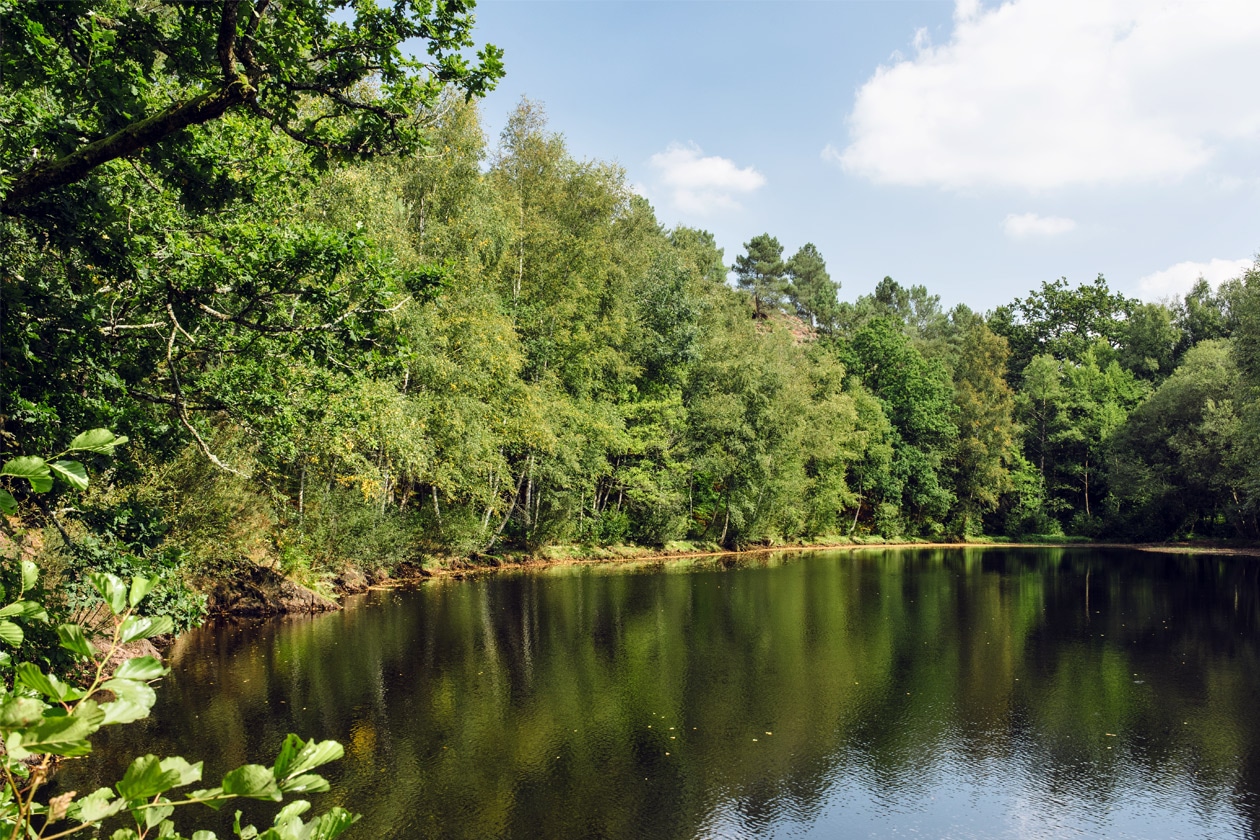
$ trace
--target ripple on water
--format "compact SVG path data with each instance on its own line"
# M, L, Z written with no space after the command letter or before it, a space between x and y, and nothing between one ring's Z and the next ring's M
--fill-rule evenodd
M146 751L206 758L211 779L230 762L264 760L287 730L344 741L347 757L329 770L334 793L314 799L317 809L338 802L365 814L348 839L601 837L613 840L684 840L688 838L1246 838L1260 826L1260 726L1253 704L1260 691L1260 595L1235 583L1229 563L1057 550L1042 552L913 552L819 555L726 569L700 566L668 573L567 570L564 574L507 576L372 596L340 615L208 631L188 640L152 723L102 738L102 755L66 771L64 783L82 791L121 775L120 758Z

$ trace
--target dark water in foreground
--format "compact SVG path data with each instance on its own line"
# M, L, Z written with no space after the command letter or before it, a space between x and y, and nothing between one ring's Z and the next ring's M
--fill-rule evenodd
M268 763L286 732L340 739L348 753L328 774L335 790L315 798L317 809L339 803L365 815L349 838L1031 837L1236 838L1260 835L1260 560L1108 551L994 549L834 552L774 556L728 566L712 561L634 567L583 567L427 584L415 590L369 594L338 615L199 631L181 646L152 722L118 730L94 762L143 751L205 759L207 780L242 762ZM98 769L78 765L61 782L87 791ZM205 824L209 811L188 812L181 825ZM101 782L121 774L104 768Z

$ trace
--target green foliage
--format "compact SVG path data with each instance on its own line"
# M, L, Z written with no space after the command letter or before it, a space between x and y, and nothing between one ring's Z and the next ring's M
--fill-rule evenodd
M880 401L894 432L890 490L899 489L899 494L886 496L880 501L896 505L918 533L926 534L943 527L944 519L955 499L944 471L945 460L957 443L958 429L950 377L941 360L928 358L915 348L897 324L886 318L876 318L856 332L847 347L841 347L847 366Z
M352 16L332 14L347 4L333 0L301 0L280 6L261 2L248 10L233 0L148 7L114 0L81 0L72 3L0 5L0 27L7 33L0 54L6 83L5 110L19 115L0 150L8 174L4 210L30 212L29 203L89 176L95 169L127 155L142 153L148 163L165 172L205 176L206 160L181 156L185 130L237 113L291 136L307 147L316 162L419 148L426 137L419 116L432 107L448 84L476 97L490 90L503 72L500 49L485 46L471 64L462 52L471 45L472 3L355 3ZM404 42L420 41L427 56L413 58L403 52Z
M106 572L125 578L142 578L151 582L152 592L139 609L139 614L168 616L172 622L172 632L178 633L200 625L207 614L207 596L193 591L184 579L184 570L187 565L187 552L175 546L169 545L137 553L119 542L89 534L77 541L71 550L72 561L61 572L66 579L62 589L67 607L72 614L84 614L93 602L93 594L86 582L88 572Z
M1225 282L1217 293L1205 279L1200 277L1191 290L1180 299L1174 301L1172 307L1175 327L1179 335L1179 342L1175 352L1179 359L1187 350L1203 341L1228 337L1234 325L1235 319L1230 310L1230 300L1237 297L1242 291L1242 284L1239 280Z
M767 233L756 236L743 245L748 253L737 256L734 266L738 286L751 294L757 316L762 316L763 309L772 311L778 308L788 290L787 266L783 261L783 248L777 239Z
M3 295L0 513L22 512L24 499L48 490L48 513L15 524L57 527L68 547L44 546L71 607L88 603L90 572L155 580L140 612L171 615L180 629L198 621L204 601L191 590L258 563L323 589L348 565L385 570L428 556L543 550L558 543L768 543L827 535L947 537L1007 532L1173 527L1161 500L1189 486L1163 467L1159 481L1136 473L1142 459L1116 460L1133 411L1175 371L1197 339L1231 336L1242 387L1230 409L1188 423L1193 448L1240 453L1260 437L1253 391L1254 282L1199 287L1170 305L1140 304L1110 290L1103 279L1075 288L1055 280L983 318L962 307L947 312L928 288L884 278L872 293L842 304L819 250L808 243L785 261L780 239L761 233L734 260L737 289L711 233L662 227L617 165L574 158L538 103L523 99L490 149L472 97L490 89L502 71L495 48L470 57L471 3L355 3L333 16L334 0L249 4L214 2L149 6L105 0L46 5L0 3L8 36L0 52L9 84L0 95L16 126L0 140L5 213L0 215L0 258L14 279ZM70 509L58 496L81 489L110 441L83 438L75 452L40 461L14 449L58 450L65 428L126 428L139 445L112 463L108 487ZM1195 527L1246 531L1260 507L1260 478L1241 464L1228 489L1238 500L1198 512ZM23 641L52 664L59 640L38 632Z
M1172 533L1218 534L1216 523L1219 518L1227 536L1242 524L1238 502L1243 491L1246 464L1237 409L1240 381L1228 341L1215 340L1198 344L1186 354L1180 366L1131 416L1111 445L1110 464L1118 511L1130 532L1139 537L1162 536Z
M1014 398L1003 376L1009 351L1005 339L992 332L979 316L961 310L954 313L954 324L960 335L953 369L954 399L959 433L951 464L954 474L956 532L967 537L980 533L984 515L996 509L1002 494L1011 488L1009 465L1015 453Z
M1139 303L1131 306L1121 330L1122 338L1119 356L1120 364L1140 377L1158 382L1167 377L1174 369L1178 348L1182 338L1181 332L1174 320L1174 313L1169 307L1159 303Z
M903 286L887 275L881 280L872 294L861 296L854 303L844 302L839 305L836 321L841 332L850 336L876 318L882 318L897 324L918 344L927 344L938 338L945 325L945 314L941 308L939 296L930 294L923 285Z
M0 736L3 740L0 827L15 836L56 837L99 828L107 821L129 815L135 827L119 828L112 836L181 838L170 818L177 806L200 804L216 809L237 798L281 800L287 795L327 791L327 781L310 771L342 756L342 747L333 741L315 742L289 735L271 769L250 764L227 773L218 786L172 795L172 791L202 782L202 765L177 756L160 759L150 754L134 760L118 783L77 799L75 792L59 795L45 805L35 797L48 778L54 757L73 758L91 753L91 739L102 727L131 723L147 717L157 697L151 683L167 674L160 662L149 654L120 659L124 645L173 632L175 624L169 616L139 611L158 581L144 577L123 578L101 570L85 574L86 581L110 615L103 637L73 622L56 626L57 639L72 663L60 675L21 658L27 625L49 622L49 613L42 603L25 597L38 585L38 567L29 560L18 560L16 598L0 609L0 641L15 652L0 651L0 665L7 679L0 686ZM337 807L307 823L299 819L311 806L302 799L287 804L265 832L235 824L239 837L297 838L338 836L358 818ZM5 464L4 476L29 482L34 493L49 492L52 481L31 481L44 476L37 466L47 460L28 455ZM127 439L99 429L77 436L67 451L92 451L106 455ZM85 472L66 482L77 490L87 489ZM193 840L214 840L212 832L198 831Z
M787 295L799 315L813 326L828 329L833 328L839 312L837 296L839 284L832 280L826 270L825 262L821 254L812 243L806 243L786 263L786 273L789 279Z
M1011 350L1011 371L1015 373L1023 370L1036 354L1049 354L1057 359L1080 362L1087 351L1093 348L1096 354L1099 341L1108 346L1118 346L1124 338L1127 316L1137 302L1110 290L1104 278L1100 275L1091 283L1072 288L1066 278L1043 283L1041 289L1033 291L1025 298L1016 298L1011 304L998 307L988 320L991 329L1008 340Z

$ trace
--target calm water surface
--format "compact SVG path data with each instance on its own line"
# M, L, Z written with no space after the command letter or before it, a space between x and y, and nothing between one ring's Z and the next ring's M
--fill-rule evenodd
M574 567L464 581L435 581L411 590L368 594L337 615L204 629L180 644L152 721L99 739L100 755L64 774L60 784L79 788L119 778L110 756L152 752L205 759L207 780L242 762L269 763L286 732L342 740L348 754L327 773L335 788L315 805L342 804L365 815L349 838L708 838L979 837L1240 838L1260 835L1260 602L1256 560L1114 551L989 549L821 552L724 563L710 560L631 567Z

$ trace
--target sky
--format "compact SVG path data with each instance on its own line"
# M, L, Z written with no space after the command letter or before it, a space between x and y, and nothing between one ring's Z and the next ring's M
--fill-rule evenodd
M809 241L818 246L846 301L870 292L884 275L983 312L1063 276L1076 285L1103 273L1113 289L1151 301L1185 292L1200 274L1216 284L1252 265L1260 246L1260 2L1249 0L1014 0L1006 2L886 0L625 0L480 0L475 38L504 48L507 76L481 106L490 145L523 95L544 105L551 130L563 134L573 157L619 163L666 227L682 224L713 231L729 265L754 235L770 232L790 255Z

